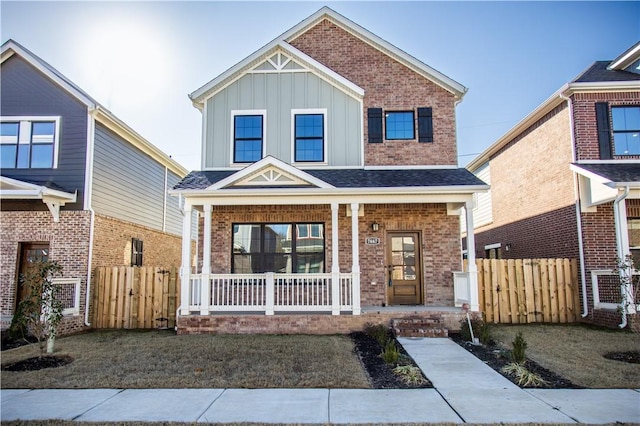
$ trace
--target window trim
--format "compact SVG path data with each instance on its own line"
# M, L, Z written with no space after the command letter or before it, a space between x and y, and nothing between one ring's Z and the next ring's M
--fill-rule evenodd
M612 146L613 155L616 157L635 157L640 155L640 152L627 154L625 153L618 153L617 151L618 147L616 145L616 134L640 133L640 129L635 129L615 130L614 124L613 113L614 109L633 108L640 110L640 105L609 105L609 117L607 117L611 120L610 129L610 139Z
M298 227L302 225L307 227L310 233L312 225L322 225L321 236L317 238L322 238L322 252L323 260L321 273L326 273L326 258L327 254L326 227L326 223L322 222L289 222L283 221L281 222L233 222L231 225L231 242L230 270L232 274L239 274L235 270L235 259L236 253L234 253L234 228L237 226L258 226L260 229L260 248L258 252L243 253L238 255L259 255L264 263L264 257L267 253L265 251L265 240L264 236L266 227L270 225L289 225L295 237L292 241L290 254L291 258L292 271L284 273L298 274L297 268L295 268L298 252L292 248L297 247L297 240L300 238L304 239L315 238L311 236L303 237L298 237ZM267 273L265 272L252 272L255 274ZM274 254L272 251L267 254ZM277 274L279 272L271 271Z
M383 112L384 130L384 140L393 141L409 141L416 140L416 115L415 110L411 109L407 110L386 110ZM388 133L388 127L387 122L388 114L392 114L395 113L411 113L412 117L412 138L389 138Z
M266 156L267 134L267 109L251 109L249 110L231 110L230 124L229 128L230 142L230 166L236 166L245 167L262 159ZM261 158L253 162L235 162L235 116L262 116L262 149Z
M0 116L0 123L11 122L18 122L18 132L16 145L20 145L22 141L28 140L28 143L30 147L30 153L33 137L32 132L33 130L33 122L54 122L55 124L53 139L53 156L51 169L58 169L58 162L60 139L60 130L61 116ZM41 167L37 168L28 167L24 168L13 168L10 170L49 169ZM22 128L28 128L30 132L26 135L22 134ZM0 144L4 145L5 144L9 145L9 143L3 143L0 138Z
M303 109L291 109L291 164L328 165L328 119L327 108L307 108ZM296 115L317 115L322 113L323 117L323 161L296 161L295 158L296 145L295 128L295 119Z
M69 315L74 316L80 315L80 286L81 282L80 278L63 278L53 278L52 282L60 286L67 285L73 286L74 290L74 299L73 306L63 309L62 314L65 316Z

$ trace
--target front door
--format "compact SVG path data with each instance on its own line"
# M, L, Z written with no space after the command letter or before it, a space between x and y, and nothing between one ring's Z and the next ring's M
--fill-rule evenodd
M21 243L19 264L17 292L16 297L16 306L21 301L28 297L28 289L26 285L23 285L21 277L27 277L33 273L37 273L40 263L48 261L49 243Z
M418 232L394 232L388 234L387 239L388 293L388 301L390 305L417 305L422 303L420 240Z

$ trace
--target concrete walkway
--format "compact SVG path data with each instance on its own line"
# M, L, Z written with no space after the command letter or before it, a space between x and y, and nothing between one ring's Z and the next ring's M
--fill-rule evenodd
M640 390L521 390L449 339L412 339L400 338L400 342L434 385L435 389L403 390L328 389L171 389L1 390L1 421L59 419L94 422L99 421L123 422L132 421L227 423L237 422L339 424L358 423L583 423L640 423Z

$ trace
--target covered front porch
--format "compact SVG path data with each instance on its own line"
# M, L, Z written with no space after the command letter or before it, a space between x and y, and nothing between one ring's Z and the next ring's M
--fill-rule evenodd
M473 236L472 204L474 191L485 188L480 185L440 186L436 187L404 186L341 187L327 181L333 174L311 174L272 159L266 159L236 172L196 172L199 189L183 185L175 190L182 198L184 214L181 279L181 305L179 311L184 329L206 329L219 320L215 316L246 318L242 321L255 321L256 315L272 318L275 324L281 321L305 322L304 317L322 318L363 316L387 308L395 304L459 313L463 302L473 311L479 311L474 259L468 259L472 269L463 273L458 214L463 207L468 212L467 231ZM390 292L397 283L405 284L408 279L416 281L415 290L415 299L393 298ZM198 212L198 241L194 249L191 240L194 211Z

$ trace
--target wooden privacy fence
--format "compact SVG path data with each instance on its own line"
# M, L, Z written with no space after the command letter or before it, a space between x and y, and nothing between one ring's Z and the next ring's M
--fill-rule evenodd
M486 323L510 323L514 324L539 322L556 323L564 323L575 322L580 316L580 307L577 259L478 259L476 262L478 270L478 287L480 308L484 313Z
M94 328L126 328L124 329L174 327L176 320L176 310L179 305L179 277L177 268L143 267L100 267L95 270L94 278L93 309L93 317L92 324Z

